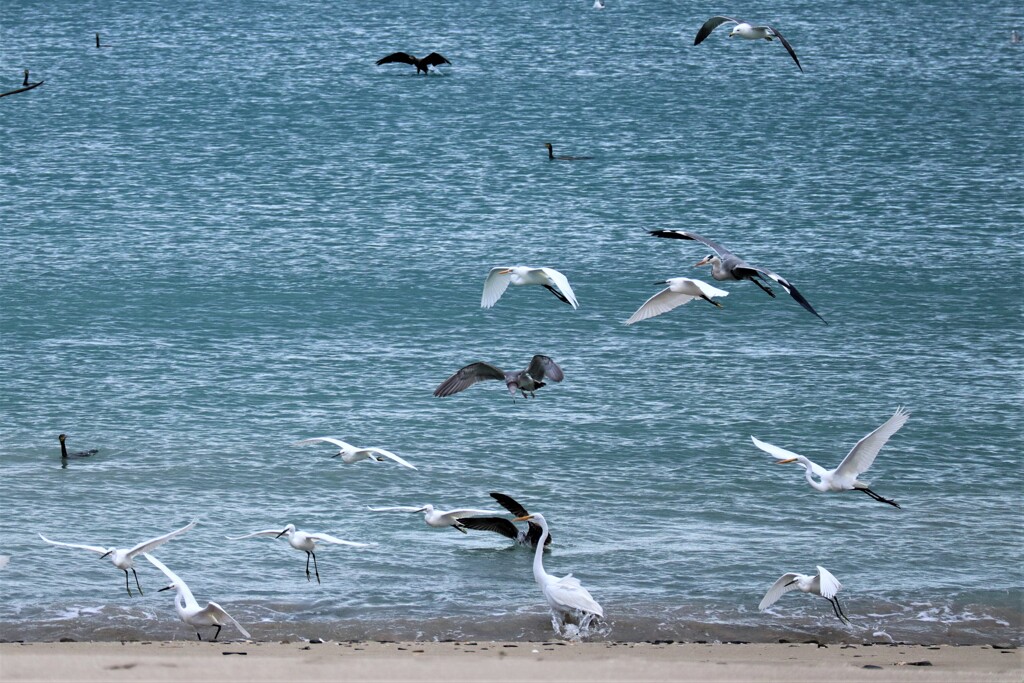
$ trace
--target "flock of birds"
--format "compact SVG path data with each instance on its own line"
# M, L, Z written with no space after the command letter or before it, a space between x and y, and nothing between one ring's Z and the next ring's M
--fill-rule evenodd
M422 513L427 526L454 529L465 534L469 529L499 533L519 545L534 549L533 576L551 610L553 630L561 636L569 623L576 626L575 633L582 634L605 615L602 607L574 575L556 576L545 571L542 557L552 540L545 515L530 512L508 495L492 491L491 495L507 512L476 508L438 509L434 505L369 507L374 512ZM215 601L201 607L185 582L151 553L159 547L195 528L197 519L182 527L125 549L56 541L39 534L46 544L98 553L124 572L127 594L133 596L129 580L130 569L140 596L143 591L133 562L140 554L165 575L170 583L159 590L176 590L175 607L180 620L196 629L197 638L203 640L199 628L215 626L214 641L224 625L234 626L246 639L252 636ZM751 437L754 446L776 458L777 464L798 463L804 467L807 484L821 492L861 491L875 500L899 508L899 504L874 492L859 476L869 469L883 446L907 421L909 414L900 406L886 422L859 441L835 469L827 470L803 456ZM508 371L480 360L459 369L435 388L434 397L449 397L485 380L502 380L513 399L532 397L547 381L563 382L564 372L552 358L537 353L523 370ZM828 324L789 280L766 268L754 266L712 240L692 232L680 230L650 230L653 237L700 242L713 251L694 266L711 265L711 277L717 281L750 281L774 299L776 285L807 311ZM566 276L552 267L494 266L485 277L480 307L492 308L511 285L542 287L575 310L580 304ZM694 278L678 277L655 283L666 287L649 298L625 322L628 326L668 312L698 298L718 308L728 292ZM819 565L815 575L785 573L769 588L758 608L764 611L789 591L798 590L828 599L837 618L848 623L837 596L843 585L827 570ZM316 556L318 544L366 547L374 544L341 539L326 533L301 531L290 523L281 528L266 529L226 538L233 541L259 537L284 538L291 547L306 554L306 580L321 582ZM790 43L771 25L756 25L725 16L713 16L700 27L693 44L698 46L722 24L733 23L728 36L753 40L780 41L800 70L804 71ZM417 467L398 455L378 447L359 447L325 435L296 441L293 446L331 444L345 465L362 461L391 462L414 471ZM435 51L422 58L397 51L378 60L377 65L400 63L414 66L418 74L452 62ZM65 434L59 435L62 461L93 456L97 449L68 453ZM584 160L592 157L556 156L551 143L545 143L550 160L567 161ZM23 88L4 95L31 89L43 81L30 85L26 69ZM595 9L604 9L603 0L595 0ZM524 529L515 522L528 522Z

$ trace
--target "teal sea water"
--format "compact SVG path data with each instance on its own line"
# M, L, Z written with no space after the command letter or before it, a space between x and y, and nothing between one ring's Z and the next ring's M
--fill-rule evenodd
M44 86L0 100L0 550L0 638L10 640L194 638L175 615L164 577L145 560L135 563L145 595L128 597L121 572L93 553L47 546L39 538L123 548L199 519L196 529L155 551L203 601L216 600L258 638L547 638L552 634L546 606L531 573L532 553L495 534L429 528L420 515L373 513L366 506L494 507L488 492L503 491L549 519L555 539L545 569L579 577L607 614L594 638L717 640L803 639L1020 644L1024 594L1022 510L1022 71L1024 47L1009 40L1024 19L1010 3L904 2L751 2L740 8L629 0L503 3L13 2L0 16L0 91L17 88L24 68ZM670 276L709 278L700 244L651 238L652 228L700 232L792 281L829 324L825 326L784 293L772 300L750 283L725 283L721 311L699 301L633 326L621 323ZM809 488L798 465L775 466L750 436L790 449L830 468L899 405L912 413L865 476L876 492L901 502L902 511L854 492L824 495ZM439 400L432 388L475 359L520 369L535 352L552 356L566 379L514 403L497 381ZM511 288L492 310L478 304L490 266L553 266L567 275L581 303L575 311L539 288ZM850 627L841 625L825 600L797 593L761 614L756 605L777 577L821 564L839 578ZM323 548L317 555L322 584L305 580L303 554L274 539L224 539L289 523L376 546ZM705 18L722 11L773 23L795 47L803 74L779 44L729 39L724 26L698 47L692 39ZM326 435L394 451L419 468L331 459L332 448L289 446L298 439ZM394 50L442 53L453 63L424 78L410 66L373 64ZM71 450L99 448L96 456L61 467L57 435L63 431ZM549 162L544 141L559 154L591 156L583 162Z

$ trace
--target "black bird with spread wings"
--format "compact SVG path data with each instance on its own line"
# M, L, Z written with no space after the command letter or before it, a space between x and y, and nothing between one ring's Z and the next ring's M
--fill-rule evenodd
M776 295L763 279L766 277L777 283L795 300L805 309L827 324L824 318L818 314L810 304L788 280L770 270L749 264L737 255L713 241L695 233L678 230L649 230L652 236L664 238L698 241L714 250L716 254L707 256L694 266L712 265L712 278L719 281L728 280L750 280L774 299Z
M473 517L458 519L466 528L478 530L491 531L501 534L513 540L516 544L535 548L542 534L541 526L529 520L527 530L523 531L510 520L502 517ZM525 508L511 497L496 491L489 494L500 504L516 517L525 517L530 515ZM552 542L550 534L545 541L545 548Z
M524 398L533 397L536 390L546 385L543 380L547 378L559 383L565 378L562 370L550 357L538 354L533 356L529 365L525 370L505 371L493 365L483 362L475 362L460 369L438 386L432 394L438 397L446 397L462 391L478 382L486 380L503 380L514 401L517 390Z
M432 52L421 59L404 52L395 52L378 60L375 64L379 65L391 63L403 63L412 65L416 67L417 73L422 72L427 75L430 66L438 66L442 64L452 64L449 60L439 53Z

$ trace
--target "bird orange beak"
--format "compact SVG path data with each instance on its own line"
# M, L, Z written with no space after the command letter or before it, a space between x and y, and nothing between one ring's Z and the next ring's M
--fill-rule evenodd
M508 274L512 272L512 270L510 269L504 269L500 271L499 270L499 274Z
M533 515L526 515L521 517L517 517L512 521L525 521L529 520L533 518Z
M779 460L774 464L785 464L795 462L798 460L795 458L790 458L788 459Z
M710 258L709 257L705 257L694 265L694 267L702 266L705 265L710 262Z

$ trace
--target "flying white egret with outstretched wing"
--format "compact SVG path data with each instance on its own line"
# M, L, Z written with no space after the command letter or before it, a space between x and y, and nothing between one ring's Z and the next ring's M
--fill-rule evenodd
M552 624L556 634L563 635L563 630L566 623L576 623L582 636L593 620L604 617L603 609L594 599L589 592L571 573L561 578L545 572L543 565L544 546L548 535L548 527L544 516L539 513L516 517L514 521L535 521L541 529L541 535L536 546L533 564L533 572L535 580L540 587L552 611Z
M335 438L329 437L315 437L294 442L291 446L304 446L324 442L337 446L340 450L333 457L340 457L344 463L349 464L368 459L379 462L389 459L409 469L418 469L410 463L392 452L376 447L357 447Z
M666 313L695 299L702 299L719 308L723 306L710 297L725 297L729 293L699 280L683 277L678 277L655 283L669 285L665 289L649 298L624 324L630 325L640 321Z
M110 548L98 546L54 541L47 538L40 533L40 537L44 542L55 546L86 550L100 554L100 560L109 556L113 564L124 572L126 587L129 596L133 595L130 590L128 578L128 570L131 570L136 582L139 593L143 594L133 563L133 559L140 554L151 551L178 536L185 533L195 527L198 520L194 520L187 525L176 530L154 538L143 541L130 548Z
M315 552L317 543L324 543L357 547L367 547L374 544L344 540L325 533L298 531L294 524L288 523L284 529L270 529L259 531L236 537L226 537L230 540L238 540L260 536L267 536L277 538L285 535L289 544L297 550L304 551L307 556L305 572L307 576L307 581L311 580L309 569L310 557L313 561L315 574L319 584L321 581L318 570Z
M560 300L570 305L575 309L578 308L578 302L566 276L559 271L546 267L536 268L524 266L493 267L485 280L481 302L482 308L491 308L499 300L510 284L518 286L534 285L543 286Z
M815 594L827 599L833 607L836 616L845 623L850 623L838 601L837 594L842 588L841 583L825 567L817 566L818 573L814 575L807 575L796 573L787 573L780 577L767 592L759 605L758 610L763 611L775 603L783 595L794 590Z
M431 503L419 507L411 506L374 507L367 506L369 510L376 512L400 512L413 513L424 512L424 520L428 526L439 528L453 527L463 533L467 533L460 518L470 517L482 515L498 515L502 513L493 510L467 509L437 510Z
M165 574L170 579L171 584L157 591L176 589L175 607L179 617L182 621L196 629L197 639L202 640L198 627L216 626L217 630L211 640L216 641L223 625L230 623L240 631L245 638L251 638L250 634L218 604L212 601L208 603L206 607L200 607L189 588L182 579L168 568L164 564L148 553L143 553L144 557Z
M859 441L851 450L836 469L827 470L801 455L751 437L755 446L777 458L777 464L797 462L805 467L805 478L812 487L821 492L834 492L850 490L859 490L879 501L900 508L898 503L877 494L869 488L869 483L857 480L861 474L871 467L880 450L887 442L906 422L910 415L901 405L886 422ZM813 477L818 476L817 482Z

